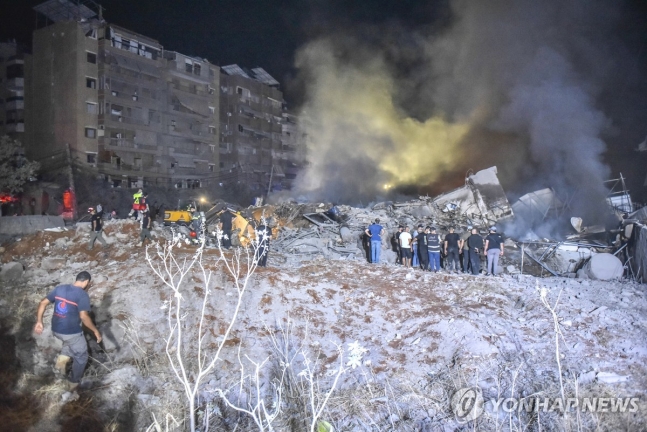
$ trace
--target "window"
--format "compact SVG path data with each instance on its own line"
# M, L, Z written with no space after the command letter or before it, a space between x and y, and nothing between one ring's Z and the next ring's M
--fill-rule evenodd
M215 153L215 145L209 145L210 151L211 153Z
M238 88L237 86L236 91L238 95L243 95L243 88L239 87Z
M89 88L96 89L97 80L94 78L86 77L86 87Z
M214 172L214 169L215 165L213 164L209 164L209 170L210 172Z
M95 153L86 153L86 159L87 163L91 164L95 164L96 162L96 158L97 154Z
M86 112L90 114L97 114L97 104L92 102L86 102Z
M216 133L216 127L214 126L209 126L209 133L213 135L217 134Z
M97 53L87 52L86 53L87 62L92 64L96 64L97 62Z
M239 132L243 132L244 130L243 126L239 124L238 126L238 130Z
M85 137L88 138L96 138L97 131L96 128L90 127L86 127L85 130Z
M209 106L209 110L211 114L215 114L215 107L213 107Z
M186 60L185 63L185 71L188 73L193 73L193 64L188 60Z
M193 71L194 75L201 75L201 65L196 63L193 67Z
M118 96L118 92L113 90L111 93L111 95L116 97Z

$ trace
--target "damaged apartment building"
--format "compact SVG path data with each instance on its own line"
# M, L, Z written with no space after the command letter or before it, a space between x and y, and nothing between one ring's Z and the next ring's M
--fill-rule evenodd
M97 169L114 187L145 187L150 185L181 188L204 187L217 176L219 162L219 67L206 60L166 50L155 40L105 22L95 11L84 5L66 0L50 0L34 8L47 24L33 33L33 52L26 61L26 149L29 157L40 160L66 153L81 167Z
M20 46L15 42L0 43L0 136L7 135L22 142L24 133L24 52Z
M284 109L283 95L276 80L260 67L247 70L235 64L221 67L220 90L220 124L221 130L220 153L220 169L223 181L245 183L254 190L264 191L280 189L289 186L286 182L286 168L290 154L284 147L283 139Z

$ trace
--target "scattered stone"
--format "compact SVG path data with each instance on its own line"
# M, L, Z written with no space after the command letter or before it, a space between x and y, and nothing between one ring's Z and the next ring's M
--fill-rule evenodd
M64 258L52 257L47 257L49 258L44 258L41 263L41 268L45 270L54 270L62 268L66 263L66 259Z
M610 372L599 372L596 377L598 381L599 382L611 384L614 383L622 382L626 381L629 377L620 375Z
M619 258L609 253L600 253L593 256L586 264L583 269L588 276L593 279L605 281L622 278L624 270L623 265Z
M0 280L5 281L14 281L19 279L22 277L24 270L23 264L18 262L10 262L3 265L0 271Z
M105 276L100 274L100 275L93 276L93 278L92 278L95 283L101 283L106 281L109 279Z

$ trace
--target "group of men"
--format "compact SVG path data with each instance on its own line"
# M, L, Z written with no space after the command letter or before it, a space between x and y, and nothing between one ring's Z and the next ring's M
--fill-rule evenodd
M441 271L441 257L443 257L442 266L446 271L470 273L474 275L480 274L481 268L481 255L485 255L487 259L486 275L492 275L497 272L499 257L503 256L504 250L503 238L494 226L489 229L489 234L484 238L479 234L477 229L469 226L463 237L456 233L454 227L450 227L444 238L438 233L436 227L418 225L417 232L411 233L409 227L400 225L393 237L396 244L398 256L396 263L409 267L415 267L420 266L421 270L436 272ZM380 220L376 219L365 231L370 240L370 262L379 263L383 237L386 231L380 224Z

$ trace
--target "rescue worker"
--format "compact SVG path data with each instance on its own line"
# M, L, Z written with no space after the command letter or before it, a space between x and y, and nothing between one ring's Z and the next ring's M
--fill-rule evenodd
M441 241L440 235L436 231L436 227L431 227L427 236L427 240L429 260L429 265L430 271L436 272L440 271L440 263Z
M490 228L490 232L485 241L484 252L487 257L487 271L486 275L495 275L498 265L499 257L503 256L504 253L503 238L501 234L497 233L497 228L493 226Z
M141 198L143 197L143 192L141 188L134 194L133 195L133 205L131 210L128 215L128 217L132 217L133 215L137 218L137 212L139 211L140 207L139 208Z
M418 225L418 233L416 237L416 241L418 252L418 257L420 266L424 272L429 269L429 262L428 245L427 236L428 230L424 230L422 225Z
M99 240L103 247L108 247L107 243L102 235L102 220L100 216L96 213L96 209L92 208L89 208L89 212L91 213L91 227L90 238L88 246L88 250L92 250L94 246L95 241Z

